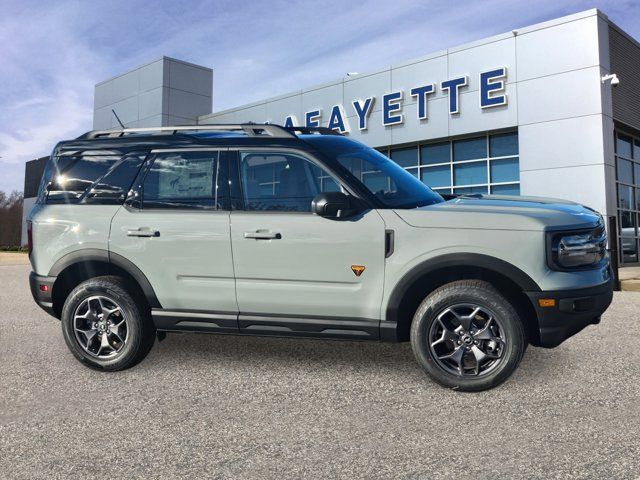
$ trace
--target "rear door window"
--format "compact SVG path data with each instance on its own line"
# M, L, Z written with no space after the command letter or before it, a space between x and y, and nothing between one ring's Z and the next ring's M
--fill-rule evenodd
M228 169L219 151L192 151L190 152L164 152L156 154L143 183L143 197L142 208L147 209L159 208L172 209L190 209L229 210L229 192Z

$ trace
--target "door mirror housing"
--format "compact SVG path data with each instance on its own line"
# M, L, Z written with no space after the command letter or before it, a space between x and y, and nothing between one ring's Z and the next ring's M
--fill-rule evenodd
M341 192L325 192L317 194L312 201L311 212L328 219L343 219L356 215L360 210L357 200L350 196Z

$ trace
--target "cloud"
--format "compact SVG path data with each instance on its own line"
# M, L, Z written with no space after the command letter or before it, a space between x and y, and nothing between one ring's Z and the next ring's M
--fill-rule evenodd
M3 87L0 110L0 190L22 189L24 161L48 154L57 141L79 135L92 127L93 89L96 83L164 55L212 67L214 71L214 108L218 110L312 86L341 77L348 71L367 72L426 55L432 52L596 6L637 39L640 35L640 4L636 1L540 0L536 2L507 0L459 1L376 0L367 2L276 0L265 2L159 0L153 3L131 1L89 2L69 0L49 3L24 1L3 5L3 14L0 18L0 83Z

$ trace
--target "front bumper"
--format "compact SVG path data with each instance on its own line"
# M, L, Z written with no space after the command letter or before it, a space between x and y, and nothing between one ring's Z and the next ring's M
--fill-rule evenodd
M537 345L548 348L554 348L589 325L599 323L601 314L610 306L613 295L613 281L611 280L599 286L583 289L562 290L556 291L526 292L531 301L536 312L539 329L539 336ZM540 299L555 299L555 307L542 307L538 304Z
M31 272L29 278L31 293L36 303L49 314L56 317L53 307L52 292L56 277L39 276L35 272Z

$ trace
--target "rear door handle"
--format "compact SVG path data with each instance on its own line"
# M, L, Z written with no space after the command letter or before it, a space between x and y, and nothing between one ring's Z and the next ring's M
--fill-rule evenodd
M262 230L250 232L244 232L244 238L250 239L263 240L281 239L282 235L279 233Z
M149 228L137 228L139 229L129 230L127 232L127 236L136 237L158 237L160 236L160 232L156 230L153 230Z

